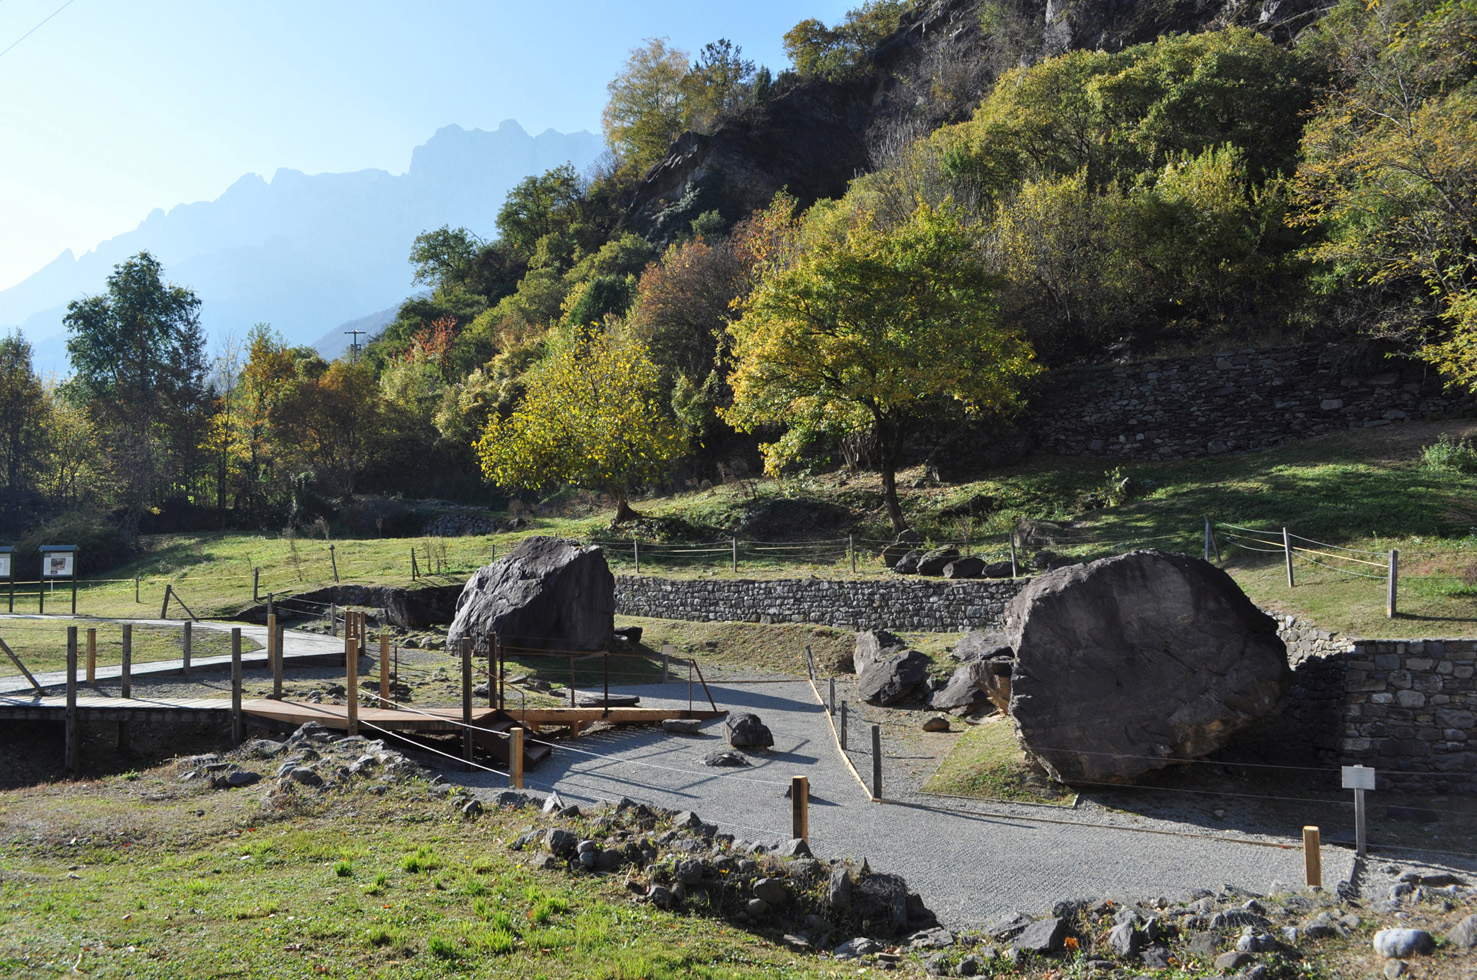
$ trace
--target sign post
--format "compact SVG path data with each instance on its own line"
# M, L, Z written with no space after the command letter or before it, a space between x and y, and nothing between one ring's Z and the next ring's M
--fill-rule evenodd
M1362 765L1342 766L1342 788L1352 789L1354 793L1356 832L1356 854L1362 858L1366 853L1367 819L1364 793L1376 789L1376 770Z
M14 613L15 583L13 571L13 557L15 549L11 546L0 546L0 579L6 580L8 585L8 612Z
M76 555L78 550L76 545L42 545L39 550L41 554L41 570L43 580L71 579L71 614L76 615L77 586L76 581ZM42 590L42 609L44 612L44 597L45 587L43 583Z

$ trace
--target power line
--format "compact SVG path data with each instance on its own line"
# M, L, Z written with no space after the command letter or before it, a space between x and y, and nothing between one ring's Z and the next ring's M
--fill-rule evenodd
M28 38L73 3L76 0L65 0L65 2L45 18L23 34L8 46L0 51L0 57L2 57Z

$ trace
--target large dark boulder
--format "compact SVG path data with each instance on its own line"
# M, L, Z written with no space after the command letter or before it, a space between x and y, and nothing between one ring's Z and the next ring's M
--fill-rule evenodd
M726 722L729 744L736 748L768 748L773 746L774 740L771 732L756 714L749 713L741 713L728 717Z
M982 577L986 565L982 558L971 556L954 559L942 568L942 576L949 579L972 579Z
M919 559L916 570L919 575L938 576L943 575L945 567L961 557L957 549L945 546L928 551Z
M612 639L614 610L614 580L600 548L549 536L536 536L524 540L509 555L479 569L465 584L456 604L454 620L448 634L448 645L454 645L464 638L471 638L481 650L486 650L494 633L503 644L538 649L602 650L608 648Z
M1009 657L1013 655L1009 637L999 630L987 629L976 629L964 635L955 645L950 652L951 657L960 661L968 661L986 659L999 656Z
M1007 639L1015 655L1009 705L1025 749L1057 778L1067 783L1120 782L1179 761L1201 757L1221 747L1232 735L1275 710L1291 676L1274 620L1257 609L1225 572L1197 558L1147 550L1066 567L1038 576L1005 609Z
M914 693L927 678L931 660L920 652L907 648L901 639L885 631L878 630L859 634L853 657L857 678L856 683L858 694L866 702L882 705L898 703Z

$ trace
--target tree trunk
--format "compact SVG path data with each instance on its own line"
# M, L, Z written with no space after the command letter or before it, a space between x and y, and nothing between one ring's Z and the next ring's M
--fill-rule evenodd
M892 522L894 530L900 532L908 528L898 498L896 484L895 467L890 458L885 458L879 465L881 476L884 500L889 517Z
M885 506L895 531L900 532L908 528L898 497L896 485L896 472L899 436L899 426L895 421L884 416L874 405L871 409L873 414L878 458L878 467L881 477Z
M633 522L640 519L643 516L631 508L627 499L622 495L617 498L617 507L615 516L612 522L613 525L619 525Z

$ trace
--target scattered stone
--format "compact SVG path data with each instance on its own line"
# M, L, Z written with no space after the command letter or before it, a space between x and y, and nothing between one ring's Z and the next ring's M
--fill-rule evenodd
M241 748L242 754L259 759L267 759L275 757L286 750L286 745L282 742L266 739L253 739L243 744Z
M775 848L774 853L781 857L802 858L807 858L812 856L809 846L803 838L792 838L781 843Z
M877 656L864 656L859 641L855 661L857 672L856 688L859 696L869 703L880 705L896 704L911 695L927 678L930 659L918 651L905 648L880 651Z
M894 571L900 574L916 574L919 564L925 553L917 549L911 549L902 554L892 567Z
M1409 971L1408 965L1401 960L1396 959L1388 961L1382 971L1384 977L1388 978L1388 980L1398 980L1398 978L1404 977Z
M920 557L916 567L917 574L929 576L942 576L946 567L961 558L960 553L954 547L942 547L928 551Z
M784 879L778 878L761 878L754 883L753 890L754 897L762 900L770 906L778 907L784 905L789 899L789 889Z
M774 745L773 735L756 714L748 713L739 713L728 718L726 722L729 744L735 748L767 748Z
M547 832L545 839L546 846L549 852L557 856L566 857L575 853L578 843L578 838L572 833L561 828L556 828Z
M1216 969L1226 972L1235 972L1254 962L1255 958L1248 953L1237 951L1228 951L1217 956L1213 962Z
M961 959L957 969L958 975L962 977L971 977L981 975L985 969L984 958L977 955L970 955Z
M661 729L669 734L688 736L700 735L705 719L663 719L660 724Z
M922 730L926 732L946 732L950 730L950 723L948 717L936 715L925 720L922 725Z
M482 803L478 800L474 798L465 801L460 807L461 814L466 818L474 818L481 815L484 811Z
M1066 919L1053 916L1033 922L1025 927L1014 940L1012 945L1017 951L1040 954L1053 953L1061 950L1068 932L1068 924Z
M858 937L846 941L835 948L832 953L838 960L853 960L882 950L881 944L867 937Z
M756 918L762 918L767 915L770 910L769 905L763 900L757 897L749 900L746 904L746 910L748 914Z
M1405 928L1382 929L1373 936L1373 948L1379 955L1391 959L1405 959L1415 955L1427 955L1435 950L1435 939L1430 933L1421 929Z
M258 772L243 770L237 770L225 775L225 784L230 787L243 787L253 785L261 780L261 776Z
M918 931L908 939L908 946L913 949L942 949L954 945L955 935L947 929L939 927Z
M703 760L705 765L713 767L745 767L750 765L748 759L740 753L732 751L719 751L707 754Z
M1147 948L1140 953L1140 960L1144 965L1153 969L1168 969L1170 965L1170 951L1162 945L1154 945Z
M986 564L981 558L971 556L956 559L943 567L942 572L943 577L947 579L975 579L983 576Z
M1466 917L1448 931L1443 938L1449 945L1461 949L1471 949L1477 946L1477 913Z
M1141 951L1146 940L1144 935L1135 926L1133 922L1123 922L1113 927L1108 934L1108 941L1109 945L1117 955L1123 958L1132 958Z
M309 787L321 787L324 783L322 776L313 769L304 767L293 767L288 774L293 781Z

